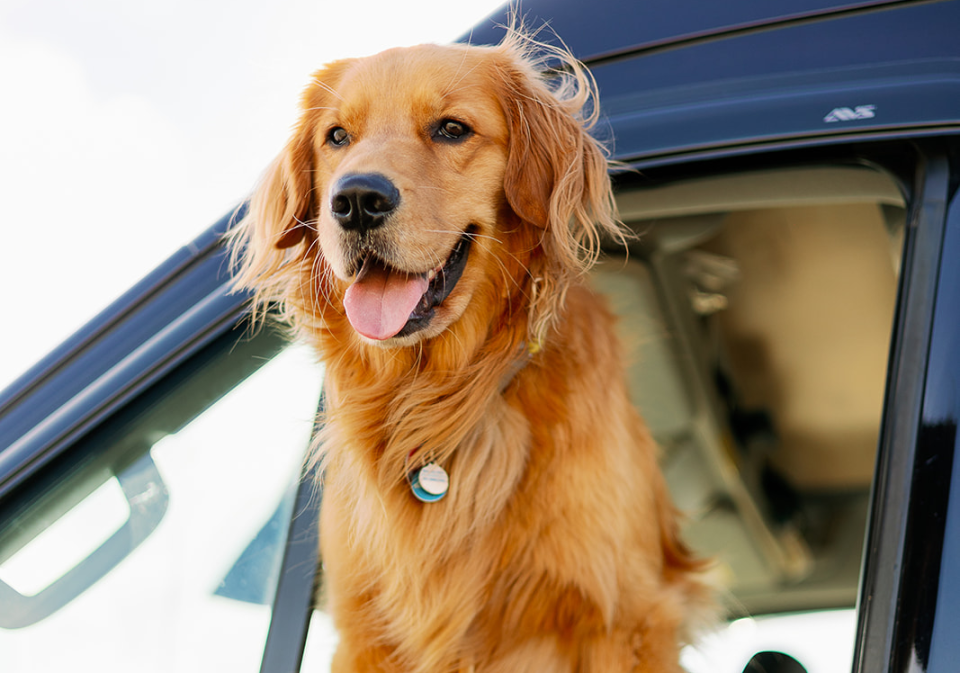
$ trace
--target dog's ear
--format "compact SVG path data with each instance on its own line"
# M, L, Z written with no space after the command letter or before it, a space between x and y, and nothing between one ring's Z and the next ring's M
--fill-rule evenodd
M262 184L253 197L255 208L261 213L261 221L268 224L274 247L281 250L289 248L299 243L306 237L312 238L310 227L316 216L315 202L312 194L313 154L312 140L309 133L298 131L283 152L270 167Z
M566 51L532 43L517 32L511 32L500 48L507 61L500 69L501 101L509 130L508 153L504 179L504 189L508 205L521 220L542 230L539 256L535 258L530 269L535 283L531 308L531 327L538 339L544 338L550 325L560 313L569 282L589 268L599 255L602 238L607 237L623 242L626 234L616 217L604 146L590 134L599 114L595 85L588 71ZM555 67L549 78L538 72L528 52L548 49L546 56Z
M243 220L229 235L236 286L256 291L256 303L285 295L281 288L286 281L285 272L291 261L302 259L312 250L314 254L320 254L312 244L317 236L314 227L318 213L316 196L315 139L322 112L333 105L331 99L335 99L335 87L349 61L338 61L316 72L301 99L301 115L291 137L283 150L269 167L251 197L247 213Z
M305 239L312 241L315 236L311 226L318 214L314 186L315 136L321 131L318 127L318 118L325 109L334 106L335 87L349 61L341 60L330 64L314 73L311 84L304 91L301 101L301 115L294 132L283 151L271 165L251 200L251 211L256 213L259 222L264 228L263 233L276 249L282 250L293 247Z
M567 92L551 90L541 76L525 63L511 69L507 81L508 85L503 103L509 130L508 155L504 181L505 194L512 209L523 220L541 228L547 228L558 221L581 214L588 214L602 220L611 218L611 207L607 200L610 188L604 149L588 132L594 120L582 118L583 107L589 96L586 92L575 91L576 98L568 99L562 98ZM577 230L565 227L558 235L568 234L578 238ZM569 87L591 86L584 70L585 81ZM591 228L591 221L582 224Z

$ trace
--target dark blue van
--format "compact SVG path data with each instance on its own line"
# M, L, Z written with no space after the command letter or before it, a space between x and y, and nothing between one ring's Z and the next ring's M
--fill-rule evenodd
M688 514L685 536L700 552L716 557L726 621L683 654L690 672L795 671L787 658L768 654L748 664L759 650L783 652L814 671L953 673L960 663L960 460L955 463L960 397L960 0L809 0L701 2L682 0L527 0L522 8L527 26L550 25L542 39L562 39L591 69L599 86L604 133L612 145L620 217L640 235L628 253L612 246L593 278L620 315L634 395L663 450L663 465L676 502ZM222 236L240 213L230 213L141 282L0 394L0 664L5 671L44 671L43 653L65 652L79 670L295 672L326 669L336 636L324 609L322 559L317 559L318 482L302 468L321 394L322 370L304 349L288 344L278 329L249 330L246 297L232 294ZM506 8L463 38L477 44L500 41Z

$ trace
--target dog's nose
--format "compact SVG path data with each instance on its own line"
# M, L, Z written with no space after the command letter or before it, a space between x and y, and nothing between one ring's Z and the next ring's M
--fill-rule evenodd
M393 183L384 176L376 173L352 174L344 176L337 182L333 191L330 203L333 215L344 229L364 232L382 225L386 219L399 205L400 195Z

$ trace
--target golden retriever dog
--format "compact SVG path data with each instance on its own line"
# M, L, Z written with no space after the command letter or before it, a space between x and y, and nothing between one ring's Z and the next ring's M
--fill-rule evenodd
M561 49L547 49L513 29L498 47L424 45L390 50L371 57L333 62L316 73L303 95L301 115L289 143L265 175L233 240L239 286L254 289L257 306L278 302L297 335L313 345L324 363L327 407L318 446L323 468L321 549L329 607L340 636L334 672L675 672L688 625L710 602L700 563L684 546L650 435L628 398L613 318L584 278L604 239L623 240L624 230L616 221L604 147L589 134L597 116L595 85L586 69ZM545 54L553 68L545 75L533 53Z

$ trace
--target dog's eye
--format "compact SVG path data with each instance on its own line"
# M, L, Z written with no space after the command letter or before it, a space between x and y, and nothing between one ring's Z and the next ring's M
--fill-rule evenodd
M471 130L466 124L451 119L447 119L440 122L436 135L438 139L445 140L461 140L470 134Z
M349 143L349 135L346 130L341 127L334 127L328 132L327 137L328 144L329 143L336 146L343 146Z

